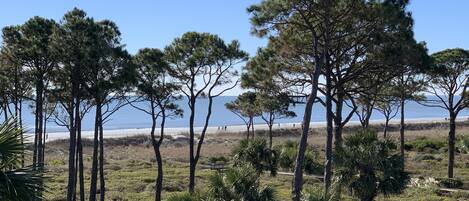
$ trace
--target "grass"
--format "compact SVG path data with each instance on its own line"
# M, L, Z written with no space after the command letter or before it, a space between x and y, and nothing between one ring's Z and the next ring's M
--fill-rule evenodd
M109 200L124 201L152 200L154 191L156 168L152 146L140 137L135 141L131 139L106 141L105 156L106 198ZM174 193L187 191L188 181L188 146L181 142L165 143L162 147L162 154L164 158L164 174L163 197L167 199ZM48 191L45 195L47 200L65 200L67 183L67 141L48 142L46 154L46 170ZM406 170L410 172L412 177L437 178L446 176L447 160L446 152L441 147L437 150L421 149L411 149L406 152ZM197 189L202 192L207 185L209 175L213 174L214 170L201 169L201 164L209 164L210 160L216 157L230 157L232 147L245 136L239 135L222 134L217 136L209 135L208 141L202 149L202 155L196 175ZM409 187L403 194L389 197L379 196L377 200L469 200L469 193L464 192L446 193L441 192L435 187L422 188L414 187ZM445 128L438 129L434 128L430 130L414 130L406 132L407 143L417 145L445 142L447 132ZM261 178L262 184L270 185L275 188L279 200L289 200L291 191L291 175L279 175L274 178L265 173ZM469 189L469 154L457 153L455 175L464 182L463 189ZM91 163L91 144L85 143L84 151L85 167L85 195L88 195L89 187L89 178ZM309 136L309 142L320 150L320 162L324 162L324 142L326 137L320 132ZM293 133L285 136L278 136L274 138L275 144L280 144L288 140L296 141L298 137ZM312 177L305 177L305 189L314 185L320 185L320 181ZM465 127L458 130L458 133L469 133L469 129ZM397 130L388 135L397 140L398 135ZM425 144L421 141L425 136ZM344 195L344 199L348 199L348 195Z

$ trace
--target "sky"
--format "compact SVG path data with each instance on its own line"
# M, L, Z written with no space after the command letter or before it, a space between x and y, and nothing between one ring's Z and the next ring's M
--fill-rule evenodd
M118 25L122 34L122 40L130 53L134 54L141 48L147 47L154 48L162 48L171 43L173 39L188 31L209 32L218 35L226 41L239 40L243 50L247 51L250 55L254 55L258 47L266 45L266 40L258 38L250 34L251 26L246 8L250 5L260 2L260 0L138 0L132 1L126 0L11 0L2 2L0 9L0 27L22 24L33 16L41 16L59 21L64 14L75 7L85 10L89 15L97 20L110 19ZM469 5L469 0L412 0L408 8L414 18L414 29L416 41L426 41L430 54L448 48L462 48L469 49L469 13L467 9ZM235 95L240 93L241 89L237 88L231 91L226 95Z

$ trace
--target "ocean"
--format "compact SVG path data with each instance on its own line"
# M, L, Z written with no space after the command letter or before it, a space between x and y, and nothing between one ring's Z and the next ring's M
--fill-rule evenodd
M151 125L151 120L149 115L127 104L111 116L104 126L105 130L132 129L149 128ZM237 116L225 108L225 103L232 101L237 98L234 96L221 96L214 99L212 116L209 123L210 127L237 125L242 125L245 123ZM441 108L427 107L409 100L406 104L406 119L441 119L448 116L447 112ZM176 102L184 111L183 118L168 119L166 125L169 128L179 128L188 127L189 117L189 111L186 100L183 99ZM207 112L206 106L209 101L206 99L198 99L196 107L195 127L203 126L204 119ZM28 103L24 103L23 120L26 129L30 132L34 132L34 117ZM301 122L304 109L304 104L297 104L290 109L298 115L293 118L276 120L276 123L292 123ZM319 104L315 104L313 110L312 122L325 122L325 108ZM94 129L94 109L92 109L85 116L83 120L82 127L84 131L89 131ZM47 124L48 132L62 132L67 131L65 127L59 126L51 119ZM374 111L370 120L381 120L385 118L380 112ZM463 110L458 116L469 116L469 110ZM255 124L262 124L265 122L260 118L255 118ZM344 107L344 114L348 114L351 109ZM351 121L358 121L358 117L354 115ZM137 103L144 107L144 103ZM399 116L399 114L395 118L396 120Z

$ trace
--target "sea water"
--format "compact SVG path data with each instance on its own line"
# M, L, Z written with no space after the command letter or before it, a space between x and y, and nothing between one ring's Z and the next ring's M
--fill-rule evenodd
M104 126L105 130L149 128L151 125L151 119L149 115L141 111L136 109L130 105L126 105L109 117ZM236 125L244 125L243 120L233 113L225 108L225 104L236 99L236 96L221 96L215 98L213 103L212 114L209 122L209 126L214 127ZM425 106L413 101L407 101L405 107L405 115L406 119L442 119L448 117L448 112L441 108L431 107ZM166 123L166 127L171 128L179 128L188 127L190 111L187 103L187 99L181 99L176 102L184 111L182 118L177 118L167 119ZM197 100L196 108L195 125L197 127L203 126L207 112L208 99L201 98ZM274 123L296 123L302 121L304 110L304 104L292 105L290 109L296 113L296 117L285 119L279 119ZM24 126L32 133L34 129L34 117L30 108L29 103L26 102L24 106L23 117ZM325 122L325 107L318 103L314 105L312 116L312 122ZM94 130L94 107L83 117L82 128L85 131ZM57 125L51 116L47 125L48 132L60 132L67 131L65 127ZM378 111L374 111L370 120L381 120L385 117ZM469 116L469 110L463 110L458 116ZM255 118L255 124L261 124L266 123L260 118ZM352 110L348 107L344 106L344 117ZM146 108L147 103L133 103L142 108ZM354 114L351 121L358 121L358 117ZM399 112L398 114L395 119L399 118Z

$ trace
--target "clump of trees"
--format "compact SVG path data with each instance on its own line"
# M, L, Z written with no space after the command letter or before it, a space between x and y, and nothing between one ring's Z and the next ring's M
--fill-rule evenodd
M226 42L218 36L210 33L188 32L177 38L162 50L144 47L135 55L130 55L125 49L118 26L110 20L98 21L76 8L65 14L59 22L35 16L21 25L5 27L2 31L3 40L0 53L0 108L5 120L15 116L15 121L7 122L0 130L9 133L0 139L14 147L2 154L0 171L7 175L17 170L25 172L32 183L16 191L35 198L41 198L44 187L38 173L44 169L47 119L51 119L69 130L68 175L67 200L85 199L85 185L82 136L82 120L89 111L95 110L89 200L96 200L99 192L100 200L106 200L104 165L104 124L116 111L128 104L148 115L151 120L150 135L157 165L155 200L160 200L163 187L163 162L160 148L164 140L167 119L182 117L182 110L175 102L183 98L189 109L189 194L195 197L196 171L212 114L212 107L217 98L239 85L248 90L224 106L240 117L246 125L247 137L234 151L234 168L212 178L211 192L215 199L250 200L273 200L273 191L267 188L260 190L258 175L268 169L274 176L278 166L295 171L292 186L292 200L297 201L301 199L304 171L311 173L324 172L324 197L330 197L333 179L351 188L356 196L363 200L372 200L377 194L401 193L409 177L404 171L405 115L405 102L416 99L426 106L442 108L448 111L450 128L448 135L448 177L453 177L457 117L460 112L468 107L467 95L469 51L461 49L449 49L428 56L425 44L414 40L412 17L406 8L408 1L322 0L265 0L248 8L255 36L268 38L268 44L249 59L237 40ZM400 115L400 153L395 153L396 146L389 141L379 141L375 133L364 131L343 140L342 130L356 114L363 128L367 128L374 110L381 112L385 118L383 133L386 138L390 119ZM280 119L297 116L289 109L293 103L305 103L302 128L298 143L289 143L273 148L273 125ZM325 106L326 126L325 165L317 165L317 155L307 144L314 104ZM22 102L30 100L35 116L32 167L24 163L24 138L22 132ZM261 118L269 129L269 140L254 138L254 118ZM196 133L195 122L199 110L206 110L201 131ZM431 94L436 98L424 100L423 91ZM22 159L13 164L5 156ZM2 196L13 196L12 192L0 190ZM239 65L245 65L240 77L237 69ZM208 99L206 106L198 104L202 98ZM236 183L235 177L241 178L244 182Z

